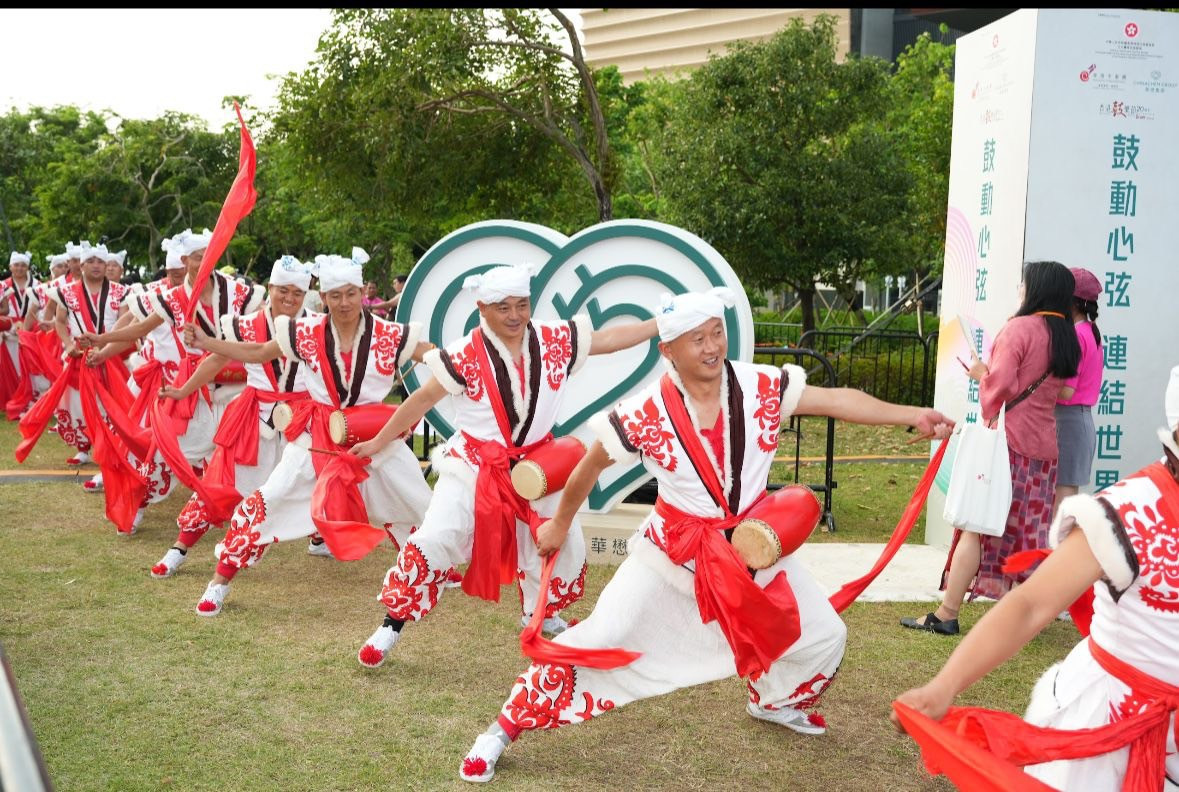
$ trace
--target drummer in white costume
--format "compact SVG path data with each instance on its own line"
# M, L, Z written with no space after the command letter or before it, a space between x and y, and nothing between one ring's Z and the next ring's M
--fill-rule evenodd
M710 560L703 578L695 579L702 555L765 491L782 421L794 414L827 415L861 423L915 425L928 435L949 433L950 422L936 410L887 404L856 390L808 387L803 369L727 361L724 310L734 302L731 290L723 289L666 297L656 313L662 352L669 369L665 379L590 420L598 439L568 480L555 515L538 529L538 548L545 555L562 546L572 519L604 469L615 462L629 463L639 457L658 483L658 504L630 541L630 553L603 592L590 617L555 637L560 648L597 649L613 647L642 653L630 663L607 671L566 663L533 664L517 680L496 721L477 740L459 768L463 781L489 782L504 748L523 732L581 722L628 703L739 673L749 678L748 714L808 734L823 734L826 722L812 710L840 667L847 630L819 587L802 565L789 556L752 575L738 559L726 566ZM703 621L696 591L719 591L714 584L739 593L722 602L716 620ZM740 634L737 652L730 634Z
M219 555L216 573L196 606L196 612L205 617L219 614L233 578L241 569L255 565L272 543L309 537L319 529L338 558L333 537L312 519L313 497L325 460L342 451L327 436L328 415L337 408L382 404L396 382L399 368L412 359L418 360L432 345L419 343L420 325L385 321L362 309L362 264L369 258L361 248L354 248L352 259L332 255L320 263L319 276L327 315L319 314L299 318L275 317L273 339L262 343L210 343L190 325L185 332L190 342L230 358L260 364L283 357L299 363L311 399L286 430L288 442L276 467L263 484L245 497L234 512ZM415 455L404 442L397 442L373 456L368 479L357 485L370 523L383 526L399 547L422 519L431 494Z
M291 408L308 396L303 364L284 356L264 364L246 363L246 389L227 407L215 438L216 449L203 479L232 485L244 496L259 488L278 464L287 441L283 433L275 428L272 415L279 402ZM275 338L275 321L280 317L297 318L304 317L303 299L311 279L310 267L287 254L274 262L268 285L268 301L259 311L238 317L224 317L226 338L238 342L262 344ZM204 502L194 492L177 519L178 535L174 544L151 570L151 577L168 578L186 561L188 552L218 519L212 519ZM184 398L211 381L229 359L215 353L220 343L206 338L203 344L211 353L181 388L165 387L160 394L170 398ZM309 552L325 555L326 547L313 545Z
M1020 650L1077 598L1091 589L1093 600L1088 640L1081 640L1064 660L1048 669L1035 687L1024 719L1031 725L1057 730L1128 729L1133 719L1153 720L1154 726L1135 740L1112 737L1102 740L1100 751L1083 750L1074 758L1026 765L1026 773L1061 790L1149 789L1179 791L1179 756L1176 752L1175 716L1179 706L1179 367L1173 368L1165 396L1166 427L1158 430L1165 459L1093 495L1079 494L1062 500L1049 535L1053 551L1028 580L993 607L954 651L941 671L927 684L900 695L897 700L932 718L976 713L983 718L1007 714L966 708L956 715L949 709L957 695ZM1006 742L1027 745L1034 756L1040 736L1004 721L1001 726Z
M590 355L610 353L648 341L656 332L653 319L595 331L585 315L566 321L531 321L531 269L526 266L502 266L468 278L463 286L474 291L481 326L457 341L424 357L434 376L410 396L377 437L352 449L354 453L369 457L412 426L445 395L453 395L458 429L435 457L439 478L423 525L402 549L397 562L387 573L379 599L386 608L386 618L358 652L358 661L367 668L381 665L407 622L421 620L436 604L453 565L471 562L461 584L466 593L496 602L505 579L518 581L522 597L523 623L527 623L539 598L541 560L521 511L550 515L559 495L551 494L531 502L519 499L506 478L510 460L553 439L551 433L572 378ZM558 611L580 598L584 590L585 546L579 525L574 523L545 595L544 631L557 634L567 626ZM481 507L486 518L476 519Z

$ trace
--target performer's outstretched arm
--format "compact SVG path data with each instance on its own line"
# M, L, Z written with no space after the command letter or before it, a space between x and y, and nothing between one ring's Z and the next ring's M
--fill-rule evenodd
M431 378L399 405L393 415L373 439L355 445L350 449L351 453L361 457L371 457L383 450L389 443L410 431L415 424L423 418L427 411L448 394L437 379Z
M1082 530L1074 530L1040 565L1026 582L1010 591L980 620L955 649L940 672L927 685L904 692L897 700L934 719L942 719L958 694L1015 654L1101 577L1103 572ZM890 717L899 731L901 727L895 713Z
M592 332L589 355L607 354L631 347L657 336L658 331L655 318L646 321L630 323Z
M558 507L553 517L540 525L537 531L537 547L540 554L546 556L559 549L564 542L575 514L588 497L601 473L613 463L600 441L595 441L589 449L586 455L573 470L562 492Z
M221 340L210 337L194 324L188 324L184 332L184 341L186 345L214 353L223 357L247 363L265 363L283 356L277 341L272 340L264 343L250 342L234 342Z
M861 391L850 388L826 388L808 385L804 388L794 414L827 416L856 423L875 425L915 426L925 435L941 438L947 436L954 427L954 422L939 412L930 408L899 405L877 399Z
M163 323L163 319L154 313L141 320L119 327L117 321L115 329L101 334L89 333L83 333L81 337L86 339L93 345L98 346L114 342L132 342L144 337L154 329Z

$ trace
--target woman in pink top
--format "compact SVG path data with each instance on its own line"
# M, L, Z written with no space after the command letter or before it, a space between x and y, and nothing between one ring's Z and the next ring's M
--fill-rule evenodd
M1056 494L1057 505L1064 498L1077 493L1080 487L1089 483L1096 442L1096 436L1091 410L1099 398L1103 369L1103 356L1101 346L1101 335L1095 322L1098 314L1097 299L1101 291L1100 283L1093 274L1083 268L1071 268L1075 283L1072 307L1072 316L1081 352L1077 375L1066 382L1060 393L1055 410L1059 455Z
M973 598L980 595L999 599L1017 582L1022 582L1032 571L1009 577L1001 569L1007 557L1017 552L1048 547L1048 530L1053 512L1058 454L1054 415L1056 399L1065 381L1077 373L1080 350L1070 313L1075 279L1068 269L1056 262L1032 262L1025 264L1021 289L1021 307L995 337L989 365L977 361L969 370L969 376L980 381L981 416L988 424L997 418L1001 404L1007 404L1005 423L1012 482L1012 501L1003 535L992 537L957 529L943 579L944 599L937 609L923 617L901 619L902 626L950 635L959 633L958 612L968 590Z

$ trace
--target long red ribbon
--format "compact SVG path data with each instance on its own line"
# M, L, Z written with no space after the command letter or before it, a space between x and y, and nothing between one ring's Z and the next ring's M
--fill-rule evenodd
M50 387L34 404L19 422L18 428L23 438L14 451L15 458L18 462L23 463L46 429L72 380L77 381L78 369L82 364L80 358L69 358L62 370Z
M112 429L99 409L99 400L103 398L108 417L121 410L103 384L101 375L92 367L82 364L78 369L80 401L88 435L92 444L92 455L102 472L106 515L122 534L133 531L133 520L146 492L147 484L129 460L130 451L127 445Z
M234 107L240 126L239 168L222 208L202 260L201 267L194 281L189 300L184 312L185 325L192 321L205 285L217 262L229 243L239 223L253 208L257 198L254 183L256 168L256 153L253 141L246 126L239 107L235 101Z

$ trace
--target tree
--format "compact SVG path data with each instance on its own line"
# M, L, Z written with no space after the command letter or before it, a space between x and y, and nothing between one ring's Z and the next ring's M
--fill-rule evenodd
M749 286L768 287L792 286L801 297L804 327L813 328L816 280L839 267L852 252L847 236L849 228L863 241L879 212L871 201L851 201L849 173L879 141L865 132L857 139L856 125L882 117L887 101L888 65L877 59L850 58L837 64L835 18L823 14L808 28L798 18L768 41L757 44L739 43L725 57L715 57L691 75L670 115L657 171L672 220L699 233L719 249ZM853 187L879 197L887 186L859 178ZM868 216L852 216L855 206L868 212Z

